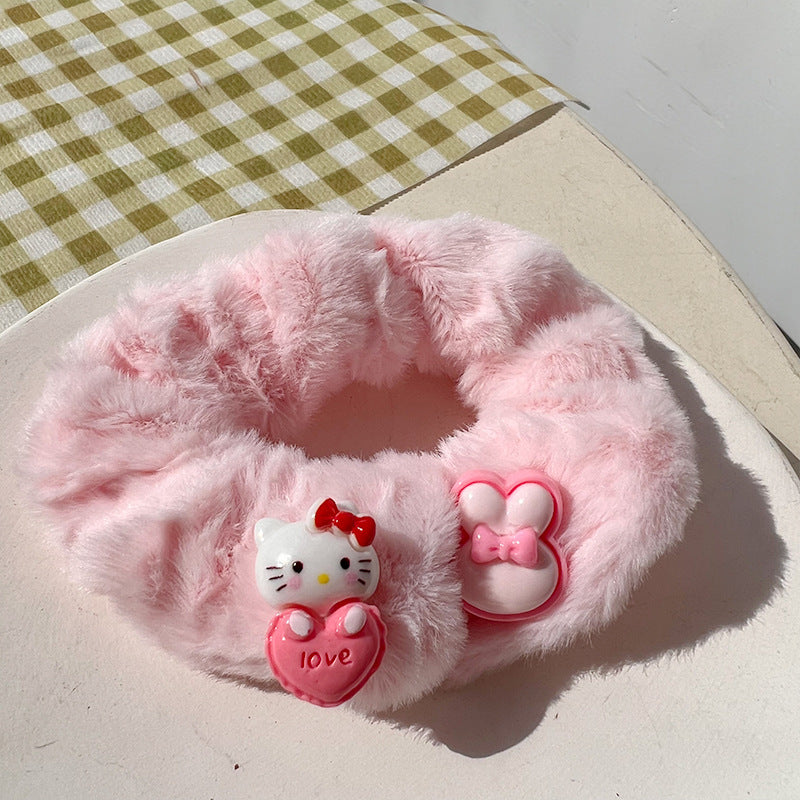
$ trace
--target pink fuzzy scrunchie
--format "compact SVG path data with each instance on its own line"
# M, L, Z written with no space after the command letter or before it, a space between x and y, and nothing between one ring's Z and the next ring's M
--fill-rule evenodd
M349 703L364 712L405 705L442 684L462 682L521 657L557 648L608 623L618 614L649 566L680 537L697 495L697 473L689 424L659 372L644 354L641 331L630 315L575 272L561 252L537 237L497 223L463 216L429 221L310 214L307 223L267 237L261 248L158 286L141 288L65 348L30 424L22 468L35 502L44 511L76 581L115 600L120 610L172 652L215 674L265 683L275 680L264 650L264 633L273 615L256 588L254 526L261 517L301 520L317 497L346 497L374 518L381 576L373 602L385 625L386 646L381 665ZM502 476L524 468L540 471L560 487L564 507L557 540L569 576L557 602L545 613L520 622L492 622L465 614L457 555L462 542L453 488L460 476L478 468ZM312 459L281 440L304 426L329 396L355 380L387 387L413 369L453 377L463 404L476 410L477 422L441 441L436 453L381 452L366 462L346 457Z

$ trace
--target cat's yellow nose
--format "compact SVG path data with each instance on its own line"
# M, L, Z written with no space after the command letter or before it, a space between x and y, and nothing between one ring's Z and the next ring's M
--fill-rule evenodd
M329 578L328 574L324 573L323 573L319 575L318 576L318 582L321 584L326 584L329 582Z

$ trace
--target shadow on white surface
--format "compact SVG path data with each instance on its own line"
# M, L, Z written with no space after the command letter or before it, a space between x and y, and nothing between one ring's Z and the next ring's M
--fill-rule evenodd
M518 663L457 690L436 693L415 704L383 717L403 727L427 730L433 738L460 754L476 758L487 757L517 744L534 732L550 706L579 676L589 672L607 672L693 649L717 631L745 626L779 588L787 554L786 545L777 533L764 491L745 468L729 460L723 435L706 411L701 397L666 347L649 338L648 353L664 373L691 420L698 445L699 468L703 483L700 501L688 525L684 541L657 563L618 620L590 641L530 663Z

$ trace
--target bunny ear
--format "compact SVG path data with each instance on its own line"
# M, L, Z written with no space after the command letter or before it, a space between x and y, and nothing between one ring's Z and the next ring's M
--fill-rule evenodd
M457 501L463 529L470 535L478 524L488 525L495 533L530 528L541 534L549 528L557 528L560 517L561 502L559 490L548 477L534 470L522 470L505 479L496 474L483 471L471 471L456 485Z
M254 528L254 536L257 547L260 548L266 539L273 533L286 524L283 520L271 518L263 518L258 520Z

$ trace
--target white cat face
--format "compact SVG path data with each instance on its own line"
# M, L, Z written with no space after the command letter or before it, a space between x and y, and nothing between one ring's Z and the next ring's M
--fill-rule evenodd
M263 597L273 608L280 609L290 606L305 606L321 614L327 613L332 606L346 599L366 599L372 595L377 587L380 573L377 555L372 546L354 547L351 536L334 528L322 531L315 529L309 521L290 523L281 520L265 518L255 525L255 537L258 548L255 571L258 589Z

